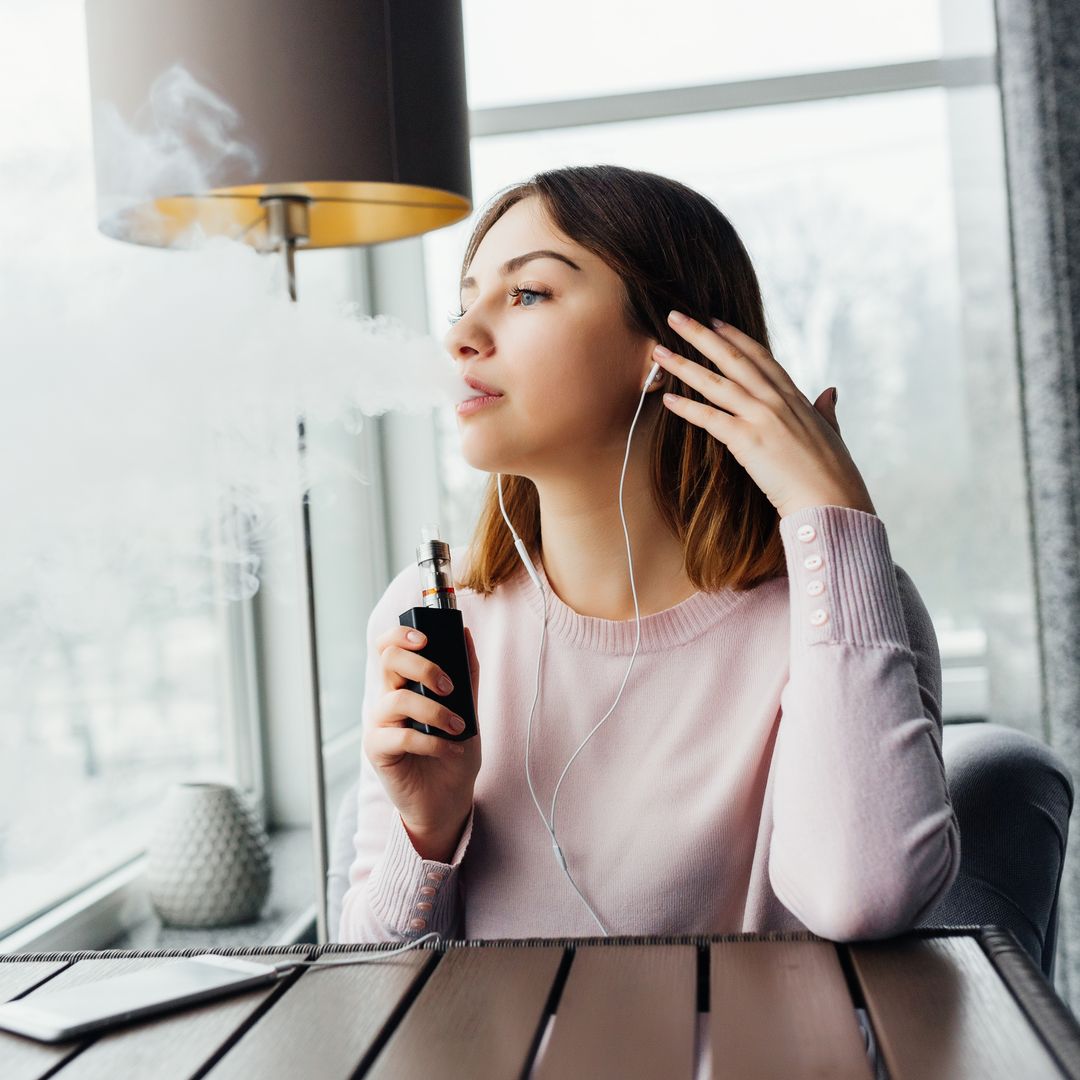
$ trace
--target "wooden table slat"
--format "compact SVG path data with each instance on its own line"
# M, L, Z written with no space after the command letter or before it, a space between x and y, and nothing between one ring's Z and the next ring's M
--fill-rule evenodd
M976 937L945 936L918 940L900 938L848 945L881 1053L892 1080L1002 1080L1060 1078L1062 1074L983 951Z
M697 948L689 945L641 945L620 947L577 947L558 1005L550 1035L532 1073L534 1080L556 1080L576 1076L602 1080L650 1080L657 1077L692 1077L694 1070L697 982Z
M209 1080L260 1077L317 1077L321 1080L337 1080L352 1077L424 970L438 958L434 950L419 949L326 970L304 969L300 979L267 1011L209 1073ZM351 958L338 953L319 956L319 964ZM397 947L388 943L387 950Z
M715 942L711 947L709 1022L711 1060L715 1074L750 1079L761 1077L829 1077L838 1080L871 1080L870 1063L835 945L828 942L794 941L759 941L755 942Z
M81 1044L68 1044L49 1045L5 1031L0 1031L0 1075L6 1080L38 1080L80 1049ZM0 975L3 979L3 1001L9 1001L20 996L30 996L24 992L30 988L35 990L59 985L55 981L70 962L58 961L28 961L0 964Z
M274 984L252 989L168 1013L133 1021L116 1030L51 1046L15 1034L0 1032L2 1038L19 1041L25 1066L9 1057L7 1045L0 1052L3 1080L37 1080L64 1058L71 1059L62 1069L64 1080L113 1079L119 1076L154 1075L155 1080L189 1077L207 1062L261 1004L280 987ZM175 957L137 957L126 959L81 959L30 994L63 989L165 963ZM281 954L252 953L244 958L274 963L282 960Z
M0 1002L8 1002L26 993L38 984L42 984L68 965L69 961L27 961L18 963L0 963Z
M1068 1080L1080 1080L1080 1027L1074 1014L1057 993L1041 969L1011 931L1002 927L990 925L979 928L979 941L990 962L1005 982L1023 1010L1042 1038Z
M403 1077L438 1077L442 1080L502 1080L519 1075L525 1067L543 1020L549 995L564 954L563 947L536 946L532 947L463 947L448 950L367 1073L364 1080L399 1080Z

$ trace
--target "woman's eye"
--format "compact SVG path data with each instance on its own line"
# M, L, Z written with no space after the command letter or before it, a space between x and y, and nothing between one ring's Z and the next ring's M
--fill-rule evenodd
M552 293L548 290L527 288L517 286L513 286L508 292L508 296L512 298L529 294L536 296L547 298L551 297ZM448 313L448 319L451 324L455 323L465 315L465 309L461 309L458 313ZM521 306L526 307L537 306L534 304L526 304L523 299Z
M510 297L520 296L531 294L535 296L550 297L551 293L548 291L539 289L525 288L515 286L509 290ZM536 306L535 304L526 304L523 299L521 306L525 307Z

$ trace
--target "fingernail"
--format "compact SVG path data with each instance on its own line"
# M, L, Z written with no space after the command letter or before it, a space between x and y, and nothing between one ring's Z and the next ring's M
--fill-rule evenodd
M687 317L676 309L669 312L669 319L674 323L681 323L686 321Z
M463 719L455 715L451 717L450 724L453 731L458 732L463 731L466 725Z
M835 406L837 402L838 398L838 391L834 386L833 391L833 405Z
M423 635L416 631L408 631L407 638L411 641L419 643L423 640Z
M726 324L722 321L716 318L711 318L711 324L714 329L719 329L723 328Z
M451 680L444 676L440 676L437 681L438 688L443 694L447 694L451 692L453 688Z

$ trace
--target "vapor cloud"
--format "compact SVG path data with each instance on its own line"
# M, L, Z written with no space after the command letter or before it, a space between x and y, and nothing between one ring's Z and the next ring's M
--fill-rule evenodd
M341 425L358 434L366 418L394 410L422 414L465 397L449 356L433 338L409 333L392 318L361 316L354 306L303 292L304 252L297 255L300 304L288 300L282 258L229 239L189 234L180 250L162 250L110 240L97 231L92 162L36 150L0 165L9 211L23 216L11 231L17 245L0 264L0 447L3 526L0 530L0 609L20 616L2 620L0 645L32 654L43 634L119 634L139 612L207 603L209 594L248 598L259 586L259 545L280 527L293 528L302 489L298 466L296 419ZM96 169L102 212L119 212L143 196L208 187L223 161L257 168L258 150L235 141L236 113L178 66L161 74L135 124L128 126L109 103L98 103L94 123L106 152ZM310 485L345 471L357 483L369 482L348 463L312 449L307 462Z

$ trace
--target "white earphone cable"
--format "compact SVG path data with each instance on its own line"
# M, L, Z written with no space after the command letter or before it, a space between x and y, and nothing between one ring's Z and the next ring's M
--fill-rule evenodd
M437 941L443 940L440 931L430 931L402 946L386 951L373 952L357 958L337 960L320 960L316 961L302 960L288 960L272 965L274 971L284 975L297 967L309 966L316 970L320 970L331 967L349 965L381 959L412 949L426 940L433 939Z
M525 771L530 793L543 822L551 837L553 850L563 871L605 936L610 934L574 880L569 870L564 853L558 843L554 825L556 800L562 781L574 759L605 720L610 716L621 697L637 654L641 638L640 614L633 569L631 545L623 506L623 490L632 437L648 389L659 370L659 365L655 363L643 389L628 436L619 489L619 504L627 550L631 587L635 606L636 636L633 654L617 696L611 707L589 733L568 760L561 773L553 795L550 822L545 818L536 796L529 770L529 752L532 720L539 692L541 666L547 619L547 594L521 540L509 519L503 498L500 474L496 474L500 506L504 519L514 537L515 544L534 582L540 590L544 605L543 629L537 663L534 697L528 720L525 756Z

